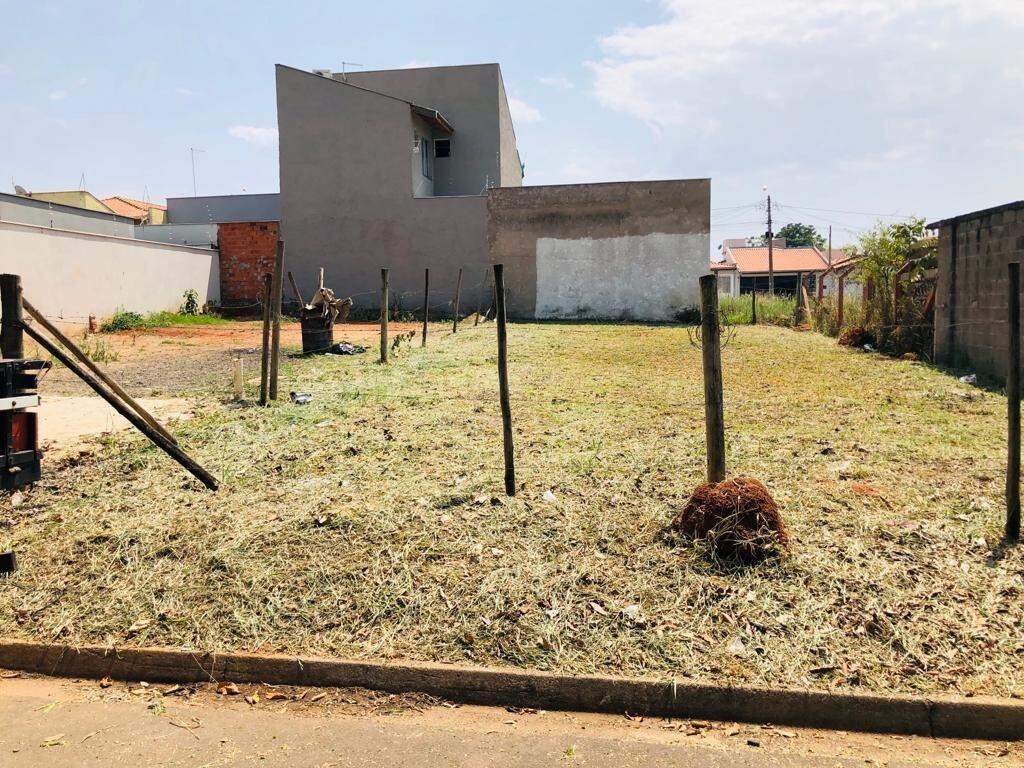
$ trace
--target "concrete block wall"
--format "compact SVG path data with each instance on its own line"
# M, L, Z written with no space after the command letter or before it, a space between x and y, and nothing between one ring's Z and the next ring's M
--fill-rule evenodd
M279 223L275 221L255 222L222 223L218 225L218 235L221 296L221 304L258 303L263 292L263 276L272 273L279 234Z
M1007 366L1008 319L1007 314L1008 263L1024 259L1024 201L962 216L933 225L939 229L938 272L936 287L934 353L936 362L951 367L970 369L984 379L1000 383L1005 381Z
M680 312L699 305L698 277L709 272L710 236L710 181L706 179L562 185L489 189L488 197L488 245L491 262L505 264L509 315L520 318L628 319L670 321Z

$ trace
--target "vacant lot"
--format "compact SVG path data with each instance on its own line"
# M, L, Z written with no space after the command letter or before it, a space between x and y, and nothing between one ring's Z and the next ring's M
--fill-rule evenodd
M260 408L205 396L194 419L176 427L186 447L225 481L219 493L207 493L164 456L127 432L56 468L16 507L0 499L0 545L14 545L23 568L18 579L0 584L0 636L51 640L498 663L540 668L884 690L1024 693L1024 564L1020 552L999 550L1005 400L919 364L847 350L820 336L767 327L743 328L724 351L729 470L763 479L783 508L795 543L792 554L778 563L737 571L710 564L699 549L663 538L662 531L704 473L703 404L699 354L682 327L525 324L509 328L520 495L503 497L493 325L435 334L427 351L414 346L383 368L372 355L295 360L284 364L282 388L312 392L312 404Z

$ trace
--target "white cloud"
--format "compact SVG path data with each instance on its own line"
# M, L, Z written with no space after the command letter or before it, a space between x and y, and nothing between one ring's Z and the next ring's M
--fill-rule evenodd
M573 82L563 76L547 76L539 78L539 82L544 85L564 91L572 89L574 86Z
M262 127L237 125L229 128L228 132L231 136L242 140L259 147L270 147L276 145L278 138L278 129L270 127Z
M48 94L48 98L52 101L59 101L65 99L68 95L68 91L59 89L52 91Z
M176 87L174 90L175 93L182 96L189 97L194 95L194 91L184 87Z
M88 78L84 77L80 77L77 81L77 85L81 87L82 86L84 86L88 84Z
M889 99L906 99L909 92L929 93L928 87L963 88L964 73L951 71L951 52L962 55L967 24L989 24L994 27L1024 24L1024 3L1017 0L796 0L721 0L713 4L700 0L660 0L667 20L653 25L623 27L599 40L604 58L586 63L594 76L594 94L603 105L638 118L653 126L700 125L749 108L762 88L781 94L806 93L808 83L817 88L880 94ZM722 84L734 85L746 81L751 98L746 104L729 101Z
M435 62L427 60L411 60L404 64L402 68L406 69L415 68L426 68L439 66Z
M514 123L536 123L542 121L542 116L539 110L526 102L513 96L508 96L508 104Z

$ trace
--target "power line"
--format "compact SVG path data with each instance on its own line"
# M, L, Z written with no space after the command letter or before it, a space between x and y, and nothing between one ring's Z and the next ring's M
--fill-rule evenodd
M917 217L910 215L904 215L866 212L835 209L818 208L787 203L785 204L776 204L776 207L786 207L804 210L856 215L883 217L886 218L912 219Z

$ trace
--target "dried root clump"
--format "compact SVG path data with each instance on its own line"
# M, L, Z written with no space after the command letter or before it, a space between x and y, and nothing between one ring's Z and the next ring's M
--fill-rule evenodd
M672 522L672 528L688 539L710 543L718 557L748 564L753 564L778 555L788 548L790 539L777 505L764 485L754 478L737 477L718 483L706 483L697 487L686 505Z
M873 337L865 328L858 326L852 326L843 329L838 338L838 344L842 346L853 347L861 347L866 344L873 342Z

